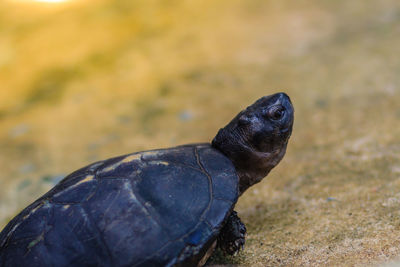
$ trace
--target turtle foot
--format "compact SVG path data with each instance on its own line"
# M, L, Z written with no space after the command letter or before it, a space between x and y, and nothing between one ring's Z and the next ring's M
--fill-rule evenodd
M233 211L229 217L218 238L218 247L224 252L230 255L236 255L244 246L245 242L246 228L244 224L243 224L235 211Z

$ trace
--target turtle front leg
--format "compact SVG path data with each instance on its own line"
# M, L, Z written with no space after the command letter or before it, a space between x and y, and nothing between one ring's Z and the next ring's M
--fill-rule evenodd
M218 237L217 244L220 249L229 255L233 255L237 253L241 248L242 250L245 243L246 228L237 215L237 212L233 211L229 217L225 225L222 229Z

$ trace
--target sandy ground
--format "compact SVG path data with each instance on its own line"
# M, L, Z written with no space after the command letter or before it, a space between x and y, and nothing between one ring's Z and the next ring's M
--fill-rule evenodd
M294 132L285 158L264 181L250 189L238 200L237 209L248 230L246 249L236 257L226 257L217 253L210 263L246 266L372 266L393 261L400 255L400 92L400 4L396 0L373 1L263 1L259 0L147 1L81 1L77 0L57 5L14 0L0 1L0 227L4 226L18 211L45 192L65 175L93 161L135 151L172 146L186 143L210 141L220 127L224 126L235 114L258 98L279 91L286 91L291 97L296 110Z

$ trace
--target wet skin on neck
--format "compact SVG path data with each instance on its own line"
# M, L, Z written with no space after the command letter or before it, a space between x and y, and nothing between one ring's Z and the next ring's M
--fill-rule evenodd
M240 195L251 186L259 182L278 164L285 154L288 141L292 131L294 116L294 110L290 98L284 93L278 93L268 96L262 97L237 115L230 123L220 130L212 142L212 146L226 155L233 163L238 173L239 179L239 193Z

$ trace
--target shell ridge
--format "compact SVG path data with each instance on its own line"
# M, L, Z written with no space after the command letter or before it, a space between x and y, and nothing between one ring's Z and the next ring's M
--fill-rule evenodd
M205 215L210 208L212 200L212 179L208 172L206 171L200 161L200 158L198 153L197 146L193 146L193 153L196 159L197 164L200 168L199 169L185 164L181 163L178 165L183 165L186 167L190 167L195 170L199 171L207 176L210 193L210 200L208 205L206 209L201 214L199 222L194 226L192 230L185 234L181 236L167 242L159 249L158 250L133 266L138 266L149 259L150 259L156 255L167 246L171 243L181 240L185 238L190 235L197 230L199 226L202 222ZM178 258L181 253L180 251L177 257ZM181 146L178 147L185 147L185 145ZM204 146L198 145L202 147ZM206 223L208 226L207 222Z
M0 248L4 248L7 247L10 240L14 233L17 229L22 223L23 221L29 217L39 209L43 207L43 205L47 203L46 199L41 201L37 201L39 204L34 208L30 210L28 214L23 217L20 221L14 224L14 225L9 232L8 232L3 241L0 245Z
M164 228L161 222L157 220L155 214L147 208L143 200L140 195L135 193L134 187L132 184L132 180L130 180L130 188L131 192L134 196L142 208L148 216L147 217L155 223L164 231ZM165 232L168 236L169 236L167 232Z
M101 242L105 248L106 251L109 259L110 259L111 263L113 262L113 259L111 251L109 248L107 243L105 242L104 237L101 230L99 228L91 216L90 213L88 213L83 205L82 206L82 215L88 218L88 220L94 228L100 238Z
M110 208L114 205L115 201L119 198L121 191L122 190L118 190L117 192L111 201L110 200L107 207L104 211L103 214L103 218L107 216L105 215L109 212Z
M46 199L41 207L44 207L49 208L47 212L47 216L43 217L46 223L43 230L42 230L40 235L36 239L29 243L27 247L26 246L27 251L26 252L23 256L24 257L30 253L31 249L39 243L44 241L44 244L43 244L47 251L48 251L48 244L46 244L45 239L45 234L46 234L52 230L54 226L52 225L51 220L54 216L53 204L52 204L48 201Z
M209 210L210 210L212 202L213 202L213 191L212 178L211 176L206 169L205 169L200 157L198 150L198 146L194 146L193 148L193 152L196 159L198 165L201 169L203 173L207 176L209 189L209 202L207 206L204 210L200 217L199 221L195 226L192 231L188 232L179 239L184 239L184 238L189 236L193 233L198 230L199 226L204 222L210 229L211 232L213 232L213 228L209 225L208 221L204 218ZM184 248L179 254L177 258L180 262L184 262L190 255L185 255L186 249ZM194 249L191 253L195 253ZM204 244L209 240L208 238ZM198 145L202 148L203 146ZM210 238L213 236L212 234ZM182 259L183 254L184 256Z
M162 161L175 165L179 165L182 166L198 171L202 172L204 171L200 168L197 168L188 164L186 164L183 162L172 161L170 160L165 160L163 159ZM149 160L145 162L150 163L156 162L154 163L161 162L158 160Z
M207 176L208 180L209 192L209 202L207 207L203 212L200 218L203 219L205 215L208 211L210 209L213 197L212 178L210 174L206 171L201 161L198 151L197 147L195 145L194 150L194 152L197 162L201 169L203 173ZM197 228L200 223L200 222L194 227Z

